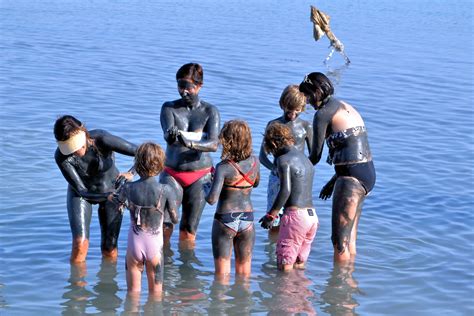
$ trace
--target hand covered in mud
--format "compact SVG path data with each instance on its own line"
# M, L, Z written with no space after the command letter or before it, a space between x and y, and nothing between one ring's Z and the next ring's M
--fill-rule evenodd
M334 187L335 181L334 181L331 179L321 190L319 196L320 199L326 200L331 197Z
M180 143L184 146L188 148L192 149L193 147L192 141L188 139L183 135L180 133L179 132L177 137Z
M177 135L178 137L179 131L179 130L177 126L173 126L169 128L168 127L167 132L170 138L176 139Z
M265 229L269 229L272 227L273 221L276 219L272 215L267 213L259 220L259 223L261 223L261 227Z

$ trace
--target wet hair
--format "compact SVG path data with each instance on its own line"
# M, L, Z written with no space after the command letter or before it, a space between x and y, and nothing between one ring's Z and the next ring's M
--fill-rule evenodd
M189 63L180 67L176 74L176 80L183 79L188 79L192 80L194 84L198 85L202 85L203 81L203 70L201 65L196 63Z
M264 139L264 147L265 151L269 153L274 154L280 149L284 147L290 145L294 145L295 141L293 134L290 128L286 125L276 122L272 122L267 128L265 132Z
M334 88L329 78L322 73L318 72L314 72L305 76L304 80L299 84L299 90L308 96L312 97L315 102L322 102L328 97L334 94Z
M136 171L141 177L150 176L156 176L163 170L164 166L165 158L165 154L162 148L158 144L151 142L147 142L140 145L137 150L135 157L134 167Z
M72 136L76 134L80 131L84 131L88 140L91 140L87 130L80 120L70 115L65 115L60 117L56 121L54 125L54 135L57 141L66 141Z
M279 102L281 109L295 110L299 110L304 111L306 103L306 97L299 89L299 85L288 85L283 91L280 98Z
M250 128L247 123L241 120L232 120L225 123L219 135L219 140L223 147L222 152L221 159L226 160L241 161L246 159L251 156L252 150L252 141L251 132Z

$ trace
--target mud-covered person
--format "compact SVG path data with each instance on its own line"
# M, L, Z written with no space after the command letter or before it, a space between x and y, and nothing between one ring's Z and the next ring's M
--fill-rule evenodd
M283 112L281 116L270 121L267 126L275 122L283 124L289 127L293 134L295 142L294 146L298 149L304 152L306 147L309 155L311 151L313 133L313 129L311 123L300 118L300 114L305 110L306 102L306 97L303 93L299 91L298 85L288 85L283 91L280 97L279 104ZM271 171L269 176L267 192L267 210L268 212L271 208L279 189L279 184L280 182L276 170L275 162L270 160L269 153L265 151L264 143L262 140L259 156L260 163L265 167ZM268 232L277 234L279 227L279 218L274 221L272 228ZM278 215L282 216L282 210Z
M167 143L165 168L160 177L160 182L169 184L174 187L177 193L178 206L181 200L182 211L179 228L179 236L180 246L186 248L193 248L200 219L206 202L203 186L211 180L212 161L210 152L215 152L218 147L218 139L220 124L220 115L216 107L200 99L198 94L203 84L203 70L200 64L189 63L182 66L176 73L177 86L181 99L164 103L161 110L160 120L164 136ZM165 219L165 244L169 244L169 240L173 231L173 225Z
M259 183L260 174L259 170L260 166L257 157L252 155L252 145L251 130L246 122L238 120L232 120L225 123L220 133L219 138L222 148L221 162L217 164L212 184L206 199L208 203L217 205L212 228L212 245L215 267L216 279L227 283L230 274L232 249L234 247L235 259L235 272L238 277L250 277L253 248L255 240L254 213L251 197L252 188L257 187Z
M128 294L137 301L141 290L141 284L142 270L146 269L149 295L156 299L162 299L163 275L164 262L163 257L163 223L165 215L174 223L178 222L176 198L174 189L168 185L159 183L156 177L164 168L165 154L160 145L150 142L139 145L135 158L134 168L140 177L137 181L125 183L118 191L112 199L130 209L130 226L128 237L126 260L126 277Z
M332 241L334 248L334 261L339 262L354 262L356 254L356 247L357 231L363 203L367 194L373 189L376 179L376 175L368 140L368 135L363 119L357 110L349 104L333 96L334 88L331 82L324 74L317 72L312 72L305 77L299 88L307 97L308 103L312 105L317 111L314 117L313 124L314 133L312 150L309 158L314 165L320 161L325 140L329 149L328 163L335 166L335 174L321 190L320 198L327 199L333 194L332 211Z
M98 214L101 230L101 244L102 256L111 261L117 261L117 245L122 219L122 214L116 211L117 206L112 202L108 201L107 197L115 190L114 186L118 177L122 175L129 179L134 178L131 173L120 174L115 164L115 152L125 155L134 156L137 148L135 145L119 137L113 135L103 130L97 129L88 131L81 121L71 115L64 115L57 119L54 126L54 133L58 146L55 155L55 160L64 177L68 183L67 196L67 206L69 221L73 239L70 259L72 263L84 262L88 253L89 243L89 233L93 204L99 204Z
M289 271L294 268L304 269L311 249L311 245L315 237L319 224L317 215L312 200L312 186L314 173L312 164L305 154L294 146L295 142L291 129L286 125L275 122L267 127L264 138L265 150L275 157L276 168L280 182L279 191L269 212L260 219L261 226L266 229L271 228L273 222L277 219L280 208L284 209L280 222L280 227L276 250L278 270Z

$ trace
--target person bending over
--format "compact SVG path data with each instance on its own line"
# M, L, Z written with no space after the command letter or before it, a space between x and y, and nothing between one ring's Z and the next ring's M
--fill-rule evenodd
M179 238L181 246L185 248L193 248L199 222L206 201L203 186L211 179L212 159L209 152L216 152L218 145L218 137L220 125L220 116L216 107L200 99L198 95L203 83L203 69L199 64L191 63L182 66L177 72L176 77L180 99L164 103L162 107L160 119L165 139L167 143L165 168L159 181L172 185L177 193L178 200L182 201L182 211L179 229L180 233ZM165 243L169 242L173 227L166 219Z
M117 257L117 244L122 218L122 214L116 212L116 205L106 199L113 190L116 180L120 175L115 163L114 151L129 156L134 156L136 149L135 145L126 141L103 130L97 129L89 131L76 117L65 115L57 119L54 126L54 133L58 146L55 153L55 160L64 177L68 183L67 196L67 209L73 240L70 260L74 263L85 262L89 245L89 231L93 204L99 204L98 213L101 230L101 248L103 257L115 261ZM132 173L122 174L129 179L133 177Z
M277 217L280 209L284 207L284 212L280 222L280 228L276 251L278 268L284 271L288 271L294 268L303 269L310 253L311 247L319 225L317 215L312 200L313 166L305 154L294 146L295 142L291 129L286 125L275 122L269 125L265 133L264 139L265 149L276 157L276 167L280 181L280 188L270 211L260 219L261 226L266 229L270 228Z
M252 141L250 128L247 123L239 120L232 120L225 123L220 133L219 138L222 148L222 161L217 164L212 185L206 198L207 202L213 205L217 202L217 206L212 229L212 245L215 267L215 272L218 279L227 280L230 273L232 248L234 248L235 256L235 271L238 276L248 277L251 272L251 260L255 237L253 205L250 199L252 188L258 186L260 176L258 159L252 155Z
M327 184L321 189L320 198L325 199L330 198L334 190L332 206L332 240L334 247L334 258L336 262L355 261L357 230L363 203L366 195L372 190L375 184L376 175L368 140L367 130L361 116L355 108L349 104L334 97L334 89L332 83L324 74L317 72L312 72L305 77L299 88L307 97L308 102L317 110L313 122L314 135L312 150L309 158L315 166L321 159L325 139L329 149L328 163L335 165L335 174Z

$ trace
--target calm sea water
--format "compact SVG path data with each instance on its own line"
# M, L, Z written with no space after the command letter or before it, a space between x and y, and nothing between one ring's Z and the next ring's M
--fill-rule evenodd
M249 1L136 1L4 0L0 1L1 49L0 132L2 152L0 156L0 315L38 315L127 314L134 310L142 314L240 314L399 315L473 315L474 309L473 212L474 208L473 65L473 3L467 0L433 1ZM377 185L365 204L359 228L357 263L352 268L333 268L330 235L330 202L316 199L322 185L333 174L330 165L318 164L313 190L321 225L305 272L278 274L275 268L274 246L263 229L257 228L252 277L247 283L232 279L228 287L214 283L210 235L213 207L206 207L199 229L196 251L180 252L173 237L173 255L165 270L165 298L162 304L148 302L145 287L138 307L126 300L124 257L129 219L125 217L120 238L120 256L117 266L101 263L98 218L93 218L87 267L71 267L68 261L71 241L66 209L66 183L55 164L52 125L59 114L72 114L84 121L89 129L102 128L136 143L151 140L164 144L158 117L162 102L178 97L174 77L181 64L193 61L203 64L206 80L200 96L219 107L223 122L237 117L249 121L257 154L266 122L280 115L278 99L285 85L300 82L306 72L326 71L337 84L337 95L355 106L366 120L377 171ZM327 68L322 62L329 51L327 38L313 42L308 5L315 4L332 16L332 29L345 45L352 64L345 69L342 58L336 54ZM265 210L267 171L262 169L262 184L252 195L258 218ZM123 171L132 164L130 158L117 155L117 163ZM303 116L311 121L314 111L308 110Z

